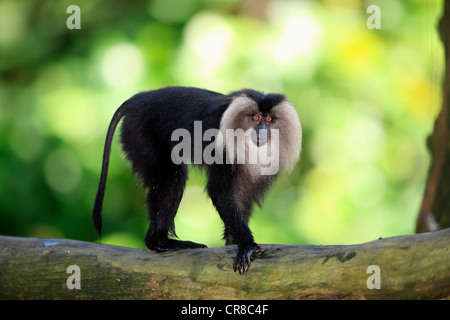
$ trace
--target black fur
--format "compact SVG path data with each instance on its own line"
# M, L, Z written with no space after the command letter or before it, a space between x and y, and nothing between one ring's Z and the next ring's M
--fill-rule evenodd
M211 128L219 129L222 116L235 96L245 95L257 102L261 111L265 113L284 99L283 95L273 94L265 95L257 91L246 89L226 95L202 89L183 87L168 87L157 90L140 93L127 100L116 112L111 122L106 139L100 183L93 211L94 228L101 234L101 213L112 138L116 127L123 116L121 139L122 147L133 169L139 176L148 192L146 203L148 208L150 224L145 240L147 247L152 250L163 251L205 247L206 246L187 241L175 240L174 218L183 194L187 178L187 164L175 165L171 159L171 150L177 142L171 141L172 131L184 127L193 135L194 121L201 120L203 132ZM248 222L254 202L259 204L265 191L273 180L274 176L263 176L253 183L239 179L242 164L213 164L205 167L208 178L207 191L224 224L226 244L237 244L239 249L234 265L235 271L245 272L250 265L250 258L253 253L262 251L254 241ZM237 199L237 189L245 191L246 199Z

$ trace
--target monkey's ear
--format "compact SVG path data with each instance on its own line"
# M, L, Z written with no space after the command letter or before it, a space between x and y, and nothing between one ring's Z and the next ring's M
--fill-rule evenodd
M235 133L238 133L237 130L242 129L242 134L247 128L243 128L244 122L242 118L248 116L248 114L257 113L258 107L255 101L241 93L235 95L229 96L229 103L223 114L220 122L219 133L216 139L216 150L226 151L227 161L229 163L235 163L235 159L237 152L236 148L244 146L238 146L235 142Z
M274 127L279 130L279 146L280 166L283 171L287 172L291 171L300 157L302 142L302 129L298 115L292 103L288 100L284 100L272 109L273 115L278 120L274 122Z
M256 114L258 111L258 105L254 100L247 96L241 94L236 96L231 97L231 100L228 106L224 112L221 119L220 126L220 130L227 129L236 129L241 128L241 121L242 117L248 114ZM241 129L246 129L245 127Z

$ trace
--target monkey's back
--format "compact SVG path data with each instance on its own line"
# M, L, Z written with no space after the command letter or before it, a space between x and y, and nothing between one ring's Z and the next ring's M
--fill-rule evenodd
M222 115L226 108L228 99L226 95L204 89L188 87L168 87L155 90L138 93L123 104L124 112L121 129L121 141L123 149L130 160L137 158L146 158L151 161L156 156L160 157L164 155L168 157L172 148L177 142L171 141L172 133L178 129L185 129L189 131L193 140L194 134L194 121L201 121L202 127L202 133L211 128L219 128Z
M131 120L135 124L141 123L146 127L151 127L159 129L158 134L165 133L170 134L177 129L184 128L189 130L193 129L194 121L202 121L205 130L212 127L219 128L221 116L227 106L222 106L227 99L223 94L203 89L188 87L167 87L161 89L139 93L126 102L127 106L124 119L128 118L127 123Z

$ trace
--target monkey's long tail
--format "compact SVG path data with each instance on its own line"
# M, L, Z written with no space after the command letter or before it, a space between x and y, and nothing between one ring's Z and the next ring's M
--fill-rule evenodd
M102 169L101 174L100 181L94 205L93 210L93 221L94 227L100 238L101 238L102 220L102 208L106 182L108 170L109 162L111 147L112 142L114 133L117 126L124 114L125 104L118 108L113 117L109 126L106 139L104 148Z

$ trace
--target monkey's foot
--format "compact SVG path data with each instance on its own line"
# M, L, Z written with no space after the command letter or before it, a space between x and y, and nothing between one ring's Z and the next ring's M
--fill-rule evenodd
M160 252L169 251L176 251L186 249L207 248L205 245L192 242L188 241L183 241L171 239L161 239L159 240L154 242L152 241L146 244L149 249L152 250Z
M246 246L242 248L239 248L239 250L236 259L235 257L233 268L235 272L239 270L240 275L241 274L245 272L246 272L251 265L251 261L250 261L254 253L262 253L265 251L256 244L254 243L251 244Z

